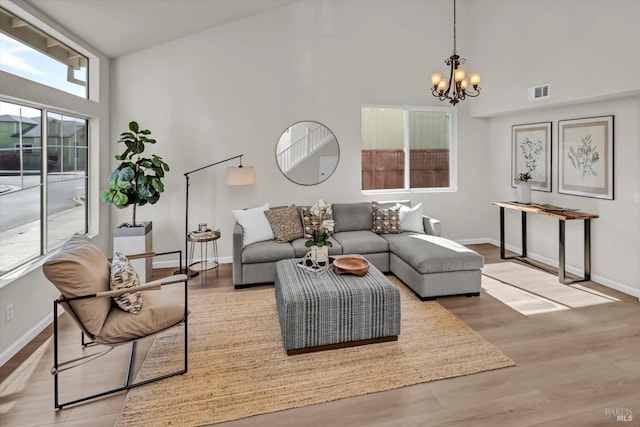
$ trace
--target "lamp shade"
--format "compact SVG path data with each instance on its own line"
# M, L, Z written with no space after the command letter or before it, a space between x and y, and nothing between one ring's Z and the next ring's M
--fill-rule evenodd
M227 185L249 185L255 183L255 171L253 166L243 166L239 167L227 167Z

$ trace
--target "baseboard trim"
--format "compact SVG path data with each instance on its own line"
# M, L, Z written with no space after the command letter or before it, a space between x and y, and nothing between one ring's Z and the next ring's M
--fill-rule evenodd
M21 350L41 332L51 324L53 320L53 313L50 313L41 320L33 327L1 353L0 354L0 366L3 366L7 362ZM65 310L60 310L59 317L64 311Z

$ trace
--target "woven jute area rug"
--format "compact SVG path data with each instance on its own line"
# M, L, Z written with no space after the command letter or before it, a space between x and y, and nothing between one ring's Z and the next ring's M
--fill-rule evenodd
M130 390L116 425L197 425L210 424L417 384L511 366L515 363L436 302L422 302L393 276L388 277L400 288L402 316L401 333L397 341L287 356L282 344L273 288L236 292L212 293L191 298L189 324L189 369L186 374ZM175 328L157 336L137 379L143 379L178 366L182 356L179 344L183 334Z

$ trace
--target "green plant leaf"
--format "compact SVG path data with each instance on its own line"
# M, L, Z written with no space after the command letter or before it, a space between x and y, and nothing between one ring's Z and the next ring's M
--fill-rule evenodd
M115 194L115 191L111 189L107 190L103 190L100 194L100 198L104 203L111 204L113 203L113 199Z
M164 186L160 180L161 179L156 178L152 178L154 179L151 179L151 184L156 191L160 193L164 192Z
M129 124L129 128L132 132L137 133L139 132L139 126L137 122L133 121L132 120Z
M128 199L127 195L121 192L116 192L113 198L113 202L115 206L119 208L123 208L127 207L129 203L128 204L129 199Z
M122 181L130 181L134 179L135 175L135 171L131 166L127 165L120 169L118 175L118 179Z

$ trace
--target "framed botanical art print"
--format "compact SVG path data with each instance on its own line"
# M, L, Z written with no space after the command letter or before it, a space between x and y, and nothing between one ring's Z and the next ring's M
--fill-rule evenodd
M559 141L558 155L559 159L558 172L559 178L558 193L613 200L614 154L614 133L613 128L614 120L613 116L603 116L590 118L566 120L559 121L558 125Z
M541 122L541 123L514 125L512 127L512 166L511 183L512 187L516 187L517 183L515 179L519 174L528 172L532 177L532 190L551 192L551 150L552 143L551 122Z

